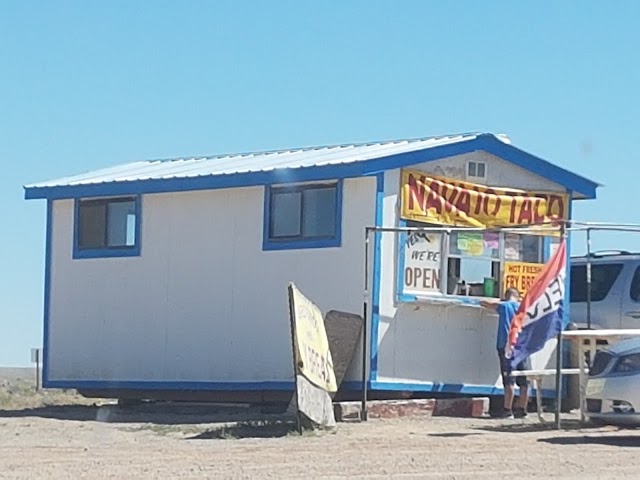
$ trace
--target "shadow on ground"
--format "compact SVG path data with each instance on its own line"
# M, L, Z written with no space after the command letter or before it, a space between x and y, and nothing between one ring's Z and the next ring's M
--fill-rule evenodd
M548 443L554 445L597 445L623 447L640 447L640 435L626 435L616 436L608 435L606 436L579 436L563 437L539 439L538 442Z
M298 434L297 425L292 421L274 420L272 421L255 421L241 422L234 425L220 427L208 430L197 435L185 439L189 440L205 440L255 438L279 438Z
M429 434L427 435L431 437L450 438L457 438L462 437L473 436L482 435L482 433L476 432L469 433L459 432L452 432L448 433L435 433Z
M0 409L0 418L20 418L35 417L61 420L84 421L95 421L98 407L94 406L76 405L57 405L53 406L46 406L33 408L13 409Z
M132 406L104 405L100 406L92 405L56 405L33 408L13 409L0 409L0 418L25 418L34 417L70 421L96 421L108 423L149 423L161 425L186 425L214 423L247 422L256 422L285 417L285 413L277 415L266 413L259 408L200 404L196 405L184 404L148 404Z
M511 433L526 433L550 431L556 430L556 424L552 421L541 423L537 421L529 420L524 421L520 420L503 420L489 419L488 422L496 422L495 424L485 426L475 427L476 430L480 430L488 432ZM579 420L569 419L561 421L561 431L570 431L588 428L588 426L582 424Z

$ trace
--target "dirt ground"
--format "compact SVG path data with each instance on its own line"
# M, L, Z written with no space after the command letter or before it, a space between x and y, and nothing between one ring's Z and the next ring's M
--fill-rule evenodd
M98 408L85 405L43 405L24 409L0 404L0 478L405 478L638 478L640 474L640 431L609 428L580 428L574 415L565 416L565 430L559 432L539 423L535 416L525 420L465 419L451 418L372 420L366 423L339 424L336 433L324 432L297 435L288 424L231 426L201 422L203 417L178 415L110 415L111 407Z

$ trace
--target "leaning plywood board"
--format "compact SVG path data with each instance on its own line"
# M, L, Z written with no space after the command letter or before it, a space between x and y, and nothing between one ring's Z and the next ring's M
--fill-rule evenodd
M330 394L337 391L337 387L330 348L321 311L296 288L294 284L290 284L288 290L289 294L290 320L296 388L294 397L300 429L302 424L300 415L303 415L313 423L320 426L335 426L335 421Z
M333 310L327 313L324 321L330 348L337 385L339 388L350 365L354 359L358 347L362 342L361 337L364 323L363 318L359 315Z
M296 381L296 392L299 411L303 413L313 424L319 425L325 427L332 427L336 424L333 407L333 403L329 394L325 391L309 382L303 375L298 375Z

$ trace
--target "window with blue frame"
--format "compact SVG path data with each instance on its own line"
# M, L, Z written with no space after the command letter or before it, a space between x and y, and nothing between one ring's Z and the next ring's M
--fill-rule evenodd
M340 187L339 183L328 184L303 185L267 188L265 227L266 231L264 247L267 249L340 246L340 224L341 216Z
M138 205L139 199L135 197L119 197L115 198L93 199L81 199L76 201L76 216L74 258L110 256L130 256L139 254L139 210Z

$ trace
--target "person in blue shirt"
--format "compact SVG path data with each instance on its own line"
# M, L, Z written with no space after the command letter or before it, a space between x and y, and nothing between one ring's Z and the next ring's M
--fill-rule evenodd
M522 376L514 377L511 375L512 371L509 360L505 357L505 348L507 344L510 329L512 321L516 314L520 305L520 295L518 290L514 288L508 288L502 301L498 302L485 301L481 302L482 306L498 313L498 323L496 344L500 365L500 370L504 387L504 408L501 417L506 418L523 418L527 416L528 394L528 382L527 378ZM514 395L514 384L517 384L520 389L517 406L517 408L513 409ZM517 370L525 370L530 369L528 358L526 360L517 365Z

